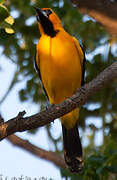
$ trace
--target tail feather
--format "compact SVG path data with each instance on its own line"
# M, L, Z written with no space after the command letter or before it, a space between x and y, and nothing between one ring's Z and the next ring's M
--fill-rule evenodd
M75 127L70 129L66 129L64 125L62 125L63 136L64 152L65 161L68 166L68 168L69 168L71 172L80 172L83 168L84 163L83 162L83 158L82 147L79 135L77 124L76 125Z

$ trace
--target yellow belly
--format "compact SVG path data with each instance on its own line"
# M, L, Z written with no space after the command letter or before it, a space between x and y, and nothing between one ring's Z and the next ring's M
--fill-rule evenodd
M58 33L58 34L55 38L51 38L45 35L42 36L40 40L38 45L40 64L40 69L42 80L42 82L47 93L51 104L58 104L65 100L67 98L73 95L76 91L81 85L82 72L81 71L81 66L78 54L72 38L73 37L69 36L66 32L62 33ZM74 119L78 118L78 109L72 112L74 112L75 113L71 113L74 118ZM61 118L63 123L66 124L67 120L67 116L71 116L69 112L66 116L63 116L66 118ZM77 120L74 120L74 122L70 124L74 124ZM73 121L73 118L71 118L71 121Z

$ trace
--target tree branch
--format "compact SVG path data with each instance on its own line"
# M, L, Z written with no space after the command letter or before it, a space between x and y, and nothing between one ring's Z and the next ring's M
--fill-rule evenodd
M72 0L73 3L76 4L81 13L86 14L87 14L92 17L97 21L101 23L106 29L110 34L115 35L117 36L117 2L116 0L112 2L111 0L94 0L96 1L92 0Z
M4 123L1 123L0 128L0 140L1 140L10 135L16 132L20 132L31 129L40 127L46 125L46 124L51 122L76 108L77 107L83 105L89 97L93 95L107 83L112 82L113 79L117 77L117 61L114 62L114 63L107 68L101 73L93 80L87 84L80 88L78 90L71 98L69 98L60 104L59 105L55 105L51 107L44 111L37 114L33 115L32 116L23 118L23 114L12 119Z
M66 168L66 165L64 160L60 155L56 153L51 151L47 151L40 148L30 143L29 141L25 140L22 139L15 135L10 135L12 136L7 137L7 140L14 145L19 147L23 149L36 156L37 157L47 160L53 163L57 166L61 167L62 168Z

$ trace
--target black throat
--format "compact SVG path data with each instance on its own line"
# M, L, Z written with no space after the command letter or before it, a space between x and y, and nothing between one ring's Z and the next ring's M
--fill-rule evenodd
M53 38L53 37L57 36L56 35L59 31L60 30L55 30L53 25L51 21L47 18L43 17L40 21L41 24L44 30L44 33Z

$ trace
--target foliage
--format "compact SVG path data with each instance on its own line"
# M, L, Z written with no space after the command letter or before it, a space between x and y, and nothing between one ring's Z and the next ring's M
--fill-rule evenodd
M61 169L61 171L62 177L66 177L66 180L69 175L70 179L71 180L98 180L102 179L105 180L110 179L112 180L117 179L117 143L114 141L109 136L108 141L109 139L108 143L105 143L105 146L103 146L97 149L92 149L92 153L91 151L89 156L88 154L88 157L86 157L84 169L82 173L78 174L71 174L66 170Z
M41 110L47 102L47 100L44 94L37 74L34 68L34 60L33 60L37 43L39 39L40 35L36 21L35 15L35 11L33 9L33 5L40 7L52 7L62 20L65 29L74 36L77 37L83 46L87 56L86 69L86 82L92 81L91 80L114 61L117 60L117 49L114 43L110 45L112 41L112 37L107 33L103 27L92 19L87 16L82 16L78 10L67 0L45 0L47 1L39 0L41 1L33 0L21 0L19 1L15 0L9 1L0 0L0 44L3 48L3 54L11 60L17 67L17 71L7 93L20 81L26 81L26 85L25 88L20 90L19 95L21 102L29 101L29 100L36 103L41 105ZM72 177L73 180L78 179L108 179L112 176L116 179L117 170L116 166L117 162L117 146L115 142L117 141L117 122L117 80L115 80L97 93L88 100L86 105L81 108L79 120L79 124L83 138L87 139L88 143L84 148L86 161L84 170L81 175L72 175L64 171L66 170L61 170L61 175L65 177ZM58 145L62 138L55 139L52 133L51 129L51 125L46 127L46 129L49 137L52 141L55 146L56 151L61 151ZM103 138L100 148L96 146L96 134L101 131ZM11 28L11 24L15 32L16 33L10 34L6 33L6 28ZM11 15L14 14L15 23L10 15L9 17L9 11ZM95 119L98 118L99 123L96 126ZM94 119L92 123L91 119ZM88 129L89 133L86 133ZM109 133L110 137L108 138Z
M3 5L4 1L5 0L0 0L0 28L6 29L5 30L6 32L11 34L14 33L13 28L12 30L11 26L14 22L13 18L11 17L7 8L5 8L7 7Z

